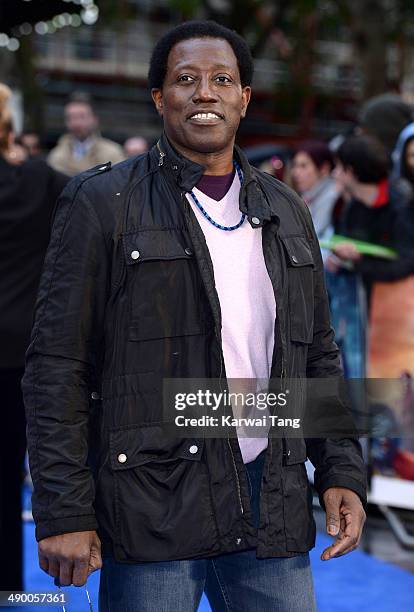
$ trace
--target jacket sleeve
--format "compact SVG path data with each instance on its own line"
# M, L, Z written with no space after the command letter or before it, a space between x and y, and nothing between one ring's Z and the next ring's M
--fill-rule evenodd
M27 437L30 468L34 487L32 502L37 540L62 533L97 529L97 524L93 511L94 481L87 462L90 407L90 397L93 390L103 334L105 307L107 296L109 256L99 219L84 190L85 174L69 182L57 202L51 236L41 277L30 344L26 354L26 368L22 383L27 422Z
M324 491L331 487L342 487L350 489L357 493L364 507L367 505L367 477L360 443L357 437L348 437L344 438L306 438L307 455L315 468L314 483L318 493L321 506L325 509L323 498ZM311 247L315 264L314 277L314 330L313 341L308 350L307 377L312 378L324 378L335 377L343 382L343 374L339 358L339 350L334 340L334 331L330 322L330 313L321 252L310 214L307 206L301 203L301 207L305 217L307 229L311 236ZM338 402L342 401L338 396Z

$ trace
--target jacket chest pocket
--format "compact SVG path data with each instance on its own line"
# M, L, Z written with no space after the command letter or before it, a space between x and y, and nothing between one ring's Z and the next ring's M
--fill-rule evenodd
M204 333L206 318L206 309L202 294L202 285L192 246L185 230L178 228L155 228L151 227L123 234L122 238L125 258L128 269L129 328L129 340L147 340Z
M285 250L287 265L289 310L290 328L290 337L292 341L302 343L312 343L313 339L314 315L314 288L313 275L315 266L311 250L305 235L280 236Z

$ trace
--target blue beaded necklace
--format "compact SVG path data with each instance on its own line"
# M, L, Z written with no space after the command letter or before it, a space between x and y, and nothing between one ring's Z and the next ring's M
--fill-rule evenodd
M190 190L190 194L199 210L210 223L219 229L226 231L230 231L235 230L240 227L243 223L246 217L245 213L242 213L240 221L236 225L232 226L224 226L214 221L203 207L194 193ZM243 183L243 174L241 169L238 163L233 159L233 164L236 170L241 184Z

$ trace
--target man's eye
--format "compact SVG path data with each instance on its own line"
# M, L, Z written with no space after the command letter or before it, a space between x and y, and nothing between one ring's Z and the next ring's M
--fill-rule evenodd
M181 82L192 82L190 81L194 80L192 76L188 75L181 75L178 77L178 81Z
M231 82L231 78L225 75L220 75L216 77L216 81L219 81L221 83L227 83Z

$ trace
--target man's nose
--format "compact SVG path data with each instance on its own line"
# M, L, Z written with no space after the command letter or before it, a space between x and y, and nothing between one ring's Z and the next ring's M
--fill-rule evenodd
M217 101L217 97L214 91L213 85L208 77L203 77L199 80L195 91L193 95L193 102L207 101L212 102Z

